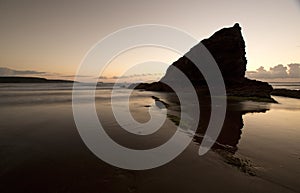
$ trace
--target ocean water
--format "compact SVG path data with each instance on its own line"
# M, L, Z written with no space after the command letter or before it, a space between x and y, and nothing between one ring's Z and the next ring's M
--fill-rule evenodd
M280 89L284 88L285 89L296 90L300 90L300 82L269 82L269 84L270 84L274 87L272 88Z
M294 192L300 192L300 126L299 122L300 112L300 100L282 97L274 97L278 104L260 103L250 101L244 102L229 102L227 109L227 113L223 128L217 142L209 153L202 157L197 154L207 122L210 116L204 105L197 135L193 136L193 141L180 156L164 166L155 169L144 171L133 171L123 170L112 166L100 160L89 151L80 137L73 119L72 106L72 83L64 84L0 84L0 192L147 192ZM167 141L176 131L176 125L168 118L160 130L148 136L141 136L131 135L124 131L117 123L111 110L111 94L112 86L97 86L95 99L98 116L107 133L121 145L135 149L149 149L160 145ZM156 106L152 96L156 96L171 105L170 110L173 114L178 113L179 108L174 95L165 93L133 91L130 100L130 108L132 115L137 121L146 122L150 119L149 108ZM238 159L240 164L231 163L218 152L224 151L224 147L230 149L230 155ZM87 103L86 94L90 91L91 87L87 85L82 85L81 103ZM117 88L118 105L124 105L124 93L125 88ZM248 170L253 170L255 176L250 175ZM280 87L292 87L276 84ZM297 89L297 84L293 84L293 88Z

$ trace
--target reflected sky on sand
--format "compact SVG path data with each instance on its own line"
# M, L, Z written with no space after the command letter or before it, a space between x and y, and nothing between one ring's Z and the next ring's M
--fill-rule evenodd
M0 192L45 192L45 188L50 192L198 192L259 192L300 192L300 187L298 181L300 177L300 127L299 123L300 111L300 100L281 97L273 97L280 103L274 104L251 102L229 102L226 114L225 122L220 135L212 150L202 157L198 155L199 144L206 129L210 111L209 102L202 100L200 124L192 142L182 154L169 163L161 167L150 170L137 172L119 169L106 164L93 155L84 144L79 135L72 116L71 96L72 92L71 85L46 85L42 88L38 85L16 85L12 86L0 85L0 101L1 105L0 114ZM161 129L148 136L139 136L131 134L120 127L112 114L110 100L111 86L96 90L96 107L98 115L107 133L119 144L136 149L146 149L158 146L167 141L176 132L176 117L180 109L173 95L164 93L134 91L130 99L130 112L137 121L146 122L150 119L148 111L157 104L163 105L151 97L155 96L168 104L168 114L172 115L165 122ZM121 87L117 95L121 106L123 95ZM82 89L82 103L86 103L85 99L85 89Z

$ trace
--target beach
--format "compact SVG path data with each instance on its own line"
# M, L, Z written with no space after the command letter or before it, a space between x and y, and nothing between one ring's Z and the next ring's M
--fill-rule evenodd
M200 128L193 140L183 153L167 164L157 168L141 171L124 170L107 164L94 155L83 142L78 132L73 118L72 107L72 84L67 83L53 84L0 84L1 117L0 128L0 193L19 192L92 192L150 192L245 192L300 192L300 186L298 180L300 176L300 128L299 124L300 110L300 100L283 97L272 97L279 103L270 103L247 101L233 101L228 104L226 120L218 141L208 153L200 157L198 153L202 130ZM110 92L112 88L98 86L96 93L96 107L99 119L109 136L122 145L134 149L149 149L163 144L175 133L177 126L171 119L167 119L160 130L148 136L137 136L124 131L115 120L111 108ZM137 121L146 122L149 118L148 109L156 106L152 95L171 105L170 112L176 114L177 109L171 94L165 93L135 90L131 96L130 101L130 107L132 115ZM118 88L119 105L122 105L124 88ZM82 86L82 103L86 103L84 92L92 88ZM202 114L205 124L209 117L204 108Z

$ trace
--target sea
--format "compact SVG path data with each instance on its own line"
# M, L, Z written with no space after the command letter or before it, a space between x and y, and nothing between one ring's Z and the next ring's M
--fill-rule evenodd
M194 136L187 132L186 136L192 138L191 142L183 153L173 160L160 167L142 171L134 171L115 167L94 155L85 144L78 131L74 120L72 108L72 92L73 85L68 83L38 84L0 84L0 192L119 192L267 192L300 192L300 125L299 121L300 113L300 100L276 96L272 97L279 103L269 103L249 101L228 103L225 122L218 140L209 152L203 156L199 156L198 151L210 114L204 109L201 113L199 128ZM143 150L159 146L167 141L178 129L173 117L166 119L161 129L150 135L135 135L124 130L117 122L112 111L111 102L112 84L97 85L95 93L95 106L99 120L109 135L122 146L134 149ZM157 107L157 102L153 96L157 97L172 107L169 111L174 115L178 114L178 103L174 102L172 94L146 91L132 91L130 99L130 110L133 117L142 124L150 120L149 111L154 108L158 116L162 116L166 109ZM126 103L126 89L121 85L115 88L118 107ZM281 82L270 82L274 88L300 89L300 82L285 83ZM77 89L82 90L80 103L85 104L90 102L84 99L94 87L84 84ZM135 131L139 128L131 128ZM129 129L131 124L128 120Z
M274 87L272 88L279 89L283 89L281 88L285 89L296 90L300 90L300 82L270 82L268 83Z

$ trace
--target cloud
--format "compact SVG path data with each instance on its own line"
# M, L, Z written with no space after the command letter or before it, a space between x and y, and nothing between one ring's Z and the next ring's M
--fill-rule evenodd
M60 77L65 78L76 78L74 77L83 78L91 78L94 76L82 75L59 75Z
M270 78L286 78L288 77L287 68L288 67L286 67L281 64L278 65L270 68L269 72Z
M289 67L289 76L292 78L299 78L300 76L300 64L294 63L288 65Z
M246 76L250 78L261 79L266 79L285 78L300 78L300 64L296 63L291 63L293 64L288 64L287 67L281 64L275 66L270 68L269 70L265 70L262 66L255 71L248 71L246 72Z
M68 75L57 73L53 73L45 72L30 70L16 70L4 67L0 67L0 77L3 76L36 76L48 78L53 79L53 78L58 79L74 79L75 77L85 79L89 79L94 78L94 76L82 75Z
M45 72L36 71L28 70L15 70L8 68L4 67L0 67L0 76L10 76L25 75L44 75L47 73Z
M109 77L105 76L101 76L97 79L105 79L103 80L108 79L130 79L139 78L150 77L154 77L158 76L160 77L164 75L163 73L146 73L144 74L134 74L130 75L116 76Z

